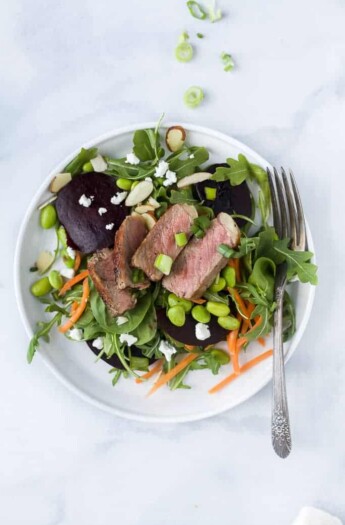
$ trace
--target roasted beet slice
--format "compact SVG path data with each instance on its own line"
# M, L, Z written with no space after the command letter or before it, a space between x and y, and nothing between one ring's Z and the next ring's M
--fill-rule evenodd
M196 338L195 333L195 325L198 323L193 319L191 315L187 315L185 325L182 327L177 327L170 322L166 315L165 309L157 309L157 320L159 328L164 332L177 341L189 345L205 347L211 344L214 344L225 340L228 333L228 331L219 326L215 317L213 316L208 324L211 334L209 338L203 341Z
M121 362L117 356L118 355L114 355L108 359L106 355L101 355L101 359L112 367L114 367L121 370L125 370ZM131 349L131 353L133 357L144 357L140 349L132 345ZM100 351L92 346L94 339L86 341L86 342L88 346L95 355L98 355ZM151 364L157 360L154 358L149 358L149 363Z
M89 173L76 176L59 193L56 202L56 208L59 220L66 230L72 246L84 253L90 253L113 245L115 233L129 212L129 208L122 205L115 205L111 203L111 198L119 191L112 177L101 173ZM91 205L85 206L79 203L81 196L84 203ZM107 212L99 213L99 208L104 208Z
M228 181L218 182L211 180L207 180L196 184L193 188L196 197L201 200L205 201L205 205L213 209L216 216L221 212L225 212L229 214L240 214L251 218L252 212L252 204L251 195L247 183L245 182L237 186L232 187ZM216 200L211 201L206 199L205 192L205 187L217 188ZM207 169L208 172L213 174L218 167L228 167L228 164L214 164ZM243 227L248 222L242 219L235 219L239 227Z

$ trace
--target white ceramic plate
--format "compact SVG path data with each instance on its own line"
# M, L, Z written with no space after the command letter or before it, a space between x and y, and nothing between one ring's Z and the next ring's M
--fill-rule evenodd
M47 366L64 385L90 403L113 414L136 420L159 422L182 422L202 419L225 411L243 402L259 391L271 379L272 365L271 358L246 373L226 388L214 395L208 395L208 389L231 372L230 366L223 366L219 376L213 376L209 370L193 372L188 377L188 382L193 388L189 390L182 389L172 392L164 387L148 399L145 394L151 384L137 385L133 380L121 380L114 389L111 384L108 365L102 361L95 363L95 357L85 344L68 341L64 336L53 330L50 344L41 343L39 354L34 360L31 366L35 366L35 359L42 358ZM48 184L54 175L62 170L65 165L77 154L79 150L65 159L50 173L34 197L23 221L18 240L15 261L15 283L18 305L28 336L32 336L37 321L44 318L42 305L32 297L29 291L30 284L37 277L28 271L30 266L36 259L40 250L53 248L54 237L50 231L43 231L38 225L37 205L49 198ZM221 133L195 125L182 124L188 132L188 140L190 144L207 147L210 153L210 163L223 161L229 157L235 157L242 152L250 161L265 167L269 165L262 157L240 142ZM313 286L294 283L289 288L296 306L297 322L297 330L292 340L287 343L285 350L287 359L292 355L302 336L309 318L314 296ZM119 157L124 156L132 150L132 138L134 130L156 126L154 123L145 123L112 131L89 143L85 147L97 146L101 153ZM243 363L262 351L262 347L258 347L254 343L242 358ZM312 238L309 231L309 247L313 250ZM271 342L268 338L266 348L270 348Z

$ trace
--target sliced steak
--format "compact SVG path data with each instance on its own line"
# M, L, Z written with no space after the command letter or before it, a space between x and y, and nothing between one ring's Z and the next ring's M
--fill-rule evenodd
M153 266L158 254L165 254L175 260L183 248L176 245L175 238L175 234L181 232L186 233L188 239L191 235L191 228L193 221L197 216L197 212L194 207L186 204L176 204L167 210L167 212L161 217L150 231L132 258L132 265L143 270L148 277L153 281L158 281L163 278L163 273Z
M220 244L225 244L233 248L238 245L240 238L240 230L230 215L222 212L212 222L210 227L202 239L193 238L178 257L169 276L164 277L163 282L164 287L178 296L189 299L195 299L201 297L204 292L211 284L220 270L226 266L227 259L220 254L217 249Z
M114 252L110 249L104 249L94 254L88 261L88 269L92 280L96 288L106 305L111 315L114 316L120 315L136 306L136 299L129 289L120 290L116 281Z
M114 250L115 265L116 281L119 288L123 289L128 287L142 289L147 288L150 284L146 278L138 283L134 283L132 279L132 270L130 263L133 255L144 239L148 232L144 219L139 216L128 216L124 221L116 233L115 237Z

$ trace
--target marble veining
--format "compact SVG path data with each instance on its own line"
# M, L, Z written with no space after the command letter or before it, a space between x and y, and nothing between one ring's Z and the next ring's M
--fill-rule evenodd
M112 522L124 525L160 525L226 523L237 525L288 525L303 505L317 505L345 519L344 444L345 361L344 344L344 279L343 206L345 185L343 170L345 107L345 5L341 0L219 1L226 15L222 23L212 24L191 19L183 1L136 0L120 1L63 0L56 2L4 0L0 19L1 117L0 182L1 196L0 219L3 245L0 278L0 327L1 355L0 378L0 523L8 525L101 525ZM25 361L27 339L18 316L13 287L13 255L19 226L33 193L51 168L78 145L114 127L156 119L164 110L169 120L188 121L221 130L244 141L272 162L294 169L316 245L320 280L313 313L304 337L286 370L293 448L291 454L284 462L273 454L270 439L270 385L243 406L204 422L163 426L119 420L84 403L58 383L38 358L30 368ZM188 30L196 47L195 59L189 64L178 64L172 52L182 30ZM182 100L184 90L195 83L205 88L205 104L196 110L185 109ZM219 56L222 51L232 52L237 66L233 73L223 73ZM203 40L196 39L196 31L206 34Z

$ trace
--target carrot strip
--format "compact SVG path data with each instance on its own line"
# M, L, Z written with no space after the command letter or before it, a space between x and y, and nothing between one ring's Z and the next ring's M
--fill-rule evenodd
M161 359L157 361L149 371L141 376L140 378L136 378L135 382L139 384L146 380L150 379L150 378L161 370L163 363L163 359L162 361Z
M264 347L266 343L265 338L261 337L260 336L257 340L260 345Z
M236 349L237 355L242 347L243 346L247 343L247 338L243 337L241 338L239 338L236 343Z
M244 365L240 369L241 374L247 371L262 361L273 355L273 350L271 349L261 354L249 361ZM239 376L234 373L232 373L217 384L209 390L209 394L214 394L226 386Z
M190 345L185 344L184 346L186 350L191 351L192 351L196 348L194 347L196 346Z
M148 396L152 394L158 390L162 386L167 383L172 379L198 356L200 354L194 353L190 353L183 358L174 368L165 374L161 375L160 377L153 386L148 393Z
M257 316L255 319L255 322L251 329L247 332L247 336L250 333L259 326L262 322L262 318L261 316Z
M198 299L190 299L193 303L198 304L204 304L206 301L206 299L200 298Z
M89 272L88 270L84 270L84 271L74 277L65 283L65 284L60 290L59 295L61 296L63 295L71 288L77 283L89 276Z
M234 372L237 376L240 372L240 370L238 358L238 354L236 351L236 343L238 335L239 329L229 332L229 333L227 337L227 342L232 364L233 366Z
M240 261L237 257L236 259L229 259L228 265L233 268L234 268L237 282L241 282L240 262Z
M73 268L76 273L79 269L81 262L81 255L79 251L76 251L75 261L74 264L74 268Z
M251 315L255 308L255 305L252 303L248 301L244 301L245 306L248 314L248 319L245 319L243 323L242 335L243 334L245 334L248 330L252 328L251 320L250 319Z
M237 290L233 288L229 288L229 292L234 296L235 300L239 307L240 311L242 317L245 318L249 319L250 316L246 307L244 301Z
M74 301L71 306L71 314L73 314L76 310L78 308L79 304L77 301Z
M83 313L87 305L87 303L89 296L90 291L89 287L88 278L86 278L83 282L83 292L80 304L71 317L65 324L59 327L59 331L62 333L65 333L76 323Z

